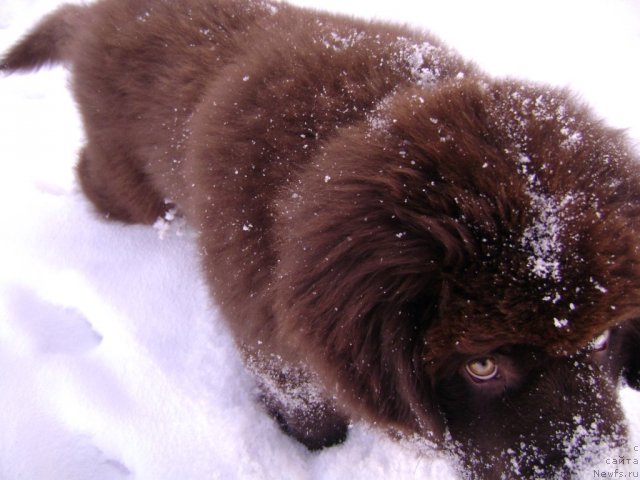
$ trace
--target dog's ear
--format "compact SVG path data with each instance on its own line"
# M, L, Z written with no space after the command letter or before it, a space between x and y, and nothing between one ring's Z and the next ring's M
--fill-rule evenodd
M273 313L278 317L279 332L321 375L326 385L340 385L340 394L363 417L379 422L383 419L392 427L407 431L442 432L444 428L433 399L432 384L424 359L426 332L437 319L444 296L446 279L464 266L475 252L471 233L454 215L458 208L453 194L444 186L444 192L430 191L427 196L423 188L435 181L433 169L412 167L410 162L397 166L397 144L383 136L371 138L365 125L344 133L326 146L320 159L300 176L282 196L277 207L281 209L274 231L280 253L272 287L276 300ZM299 192L304 192L305 202L299 202Z
M621 367L622 375L628 385L635 390L640 390L640 318L629 321L621 327L621 337L619 355L622 363Z

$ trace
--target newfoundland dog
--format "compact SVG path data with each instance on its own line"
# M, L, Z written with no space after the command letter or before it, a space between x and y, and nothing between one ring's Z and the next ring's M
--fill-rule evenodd
M616 391L622 382L640 387L640 169L623 133L607 127L567 91L521 81L489 77L429 34L403 27L310 11L267 0L102 0L88 6L67 5L52 13L2 58L1 69L7 73L62 62L72 70L72 87L85 125L87 141L76 168L83 190L101 214L113 220L151 224L183 216L198 233L204 274L251 371L256 375L264 404L283 430L313 450L344 441L350 420L365 420L397 436L418 437L457 455L462 475L477 479L569 477L572 465L601 448L625 448L628 434Z

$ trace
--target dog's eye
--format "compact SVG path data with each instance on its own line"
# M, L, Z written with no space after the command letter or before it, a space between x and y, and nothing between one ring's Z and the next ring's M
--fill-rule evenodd
M470 361L464 366L467 372L475 381L486 381L495 378L498 372L498 368L497 363L493 357L480 357Z
M591 350L596 351L602 351L607 348L610 336L610 331L606 330L592 341L590 345Z

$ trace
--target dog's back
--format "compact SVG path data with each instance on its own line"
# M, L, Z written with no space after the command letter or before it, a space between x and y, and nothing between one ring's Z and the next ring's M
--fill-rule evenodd
M172 182L163 182L163 176L150 177L157 170L169 170L175 174L176 165L184 156L186 124L207 85L230 59L234 58L242 36L261 19L272 14L268 3L239 0L199 1L173 3L144 0L107 0L87 6L65 5L47 17L26 37L6 54L1 64L4 72L31 70L47 64L65 62L73 72L73 90L80 109L88 138L87 146L81 155L78 171L84 191L102 213L111 218L134 222L152 223L166 211L165 198L176 196L177 174Z

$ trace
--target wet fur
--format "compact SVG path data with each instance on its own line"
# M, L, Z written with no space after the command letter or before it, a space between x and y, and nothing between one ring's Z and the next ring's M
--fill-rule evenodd
M246 360L261 386L266 407L285 430L313 450L344 440L350 419L363 419L395 433L416 434L459 454L464 475L475 478L531 478L564 468L566 458L583 457L590 441L624 445L625 427L616 392L621 376L635 389L639 384L638 324L640 176L622 133L607 128L568 92L514 80L492 80L428 34L398 26L367 22L276 4L229 0L173 2L147 0L103 0L87 7L66 6L49 16L2 59L6 73L64 61L72 71L72 87L86 127L87 141L77 168L82 188L101 214L114 220L151 224L175 207L199 233L204 273ZM501 377L481 384L469 380L463 367L470 359L490 355L500 361ZM581 428L576 417L597 428L597 435L580 437L570 452L562 444ZM612 334L606 351L592 351L588 342L609 328ZM561 227L553 234L538 228L541 218L553 227L550 209ZM543 241L555 241L559 251L540 250Z

